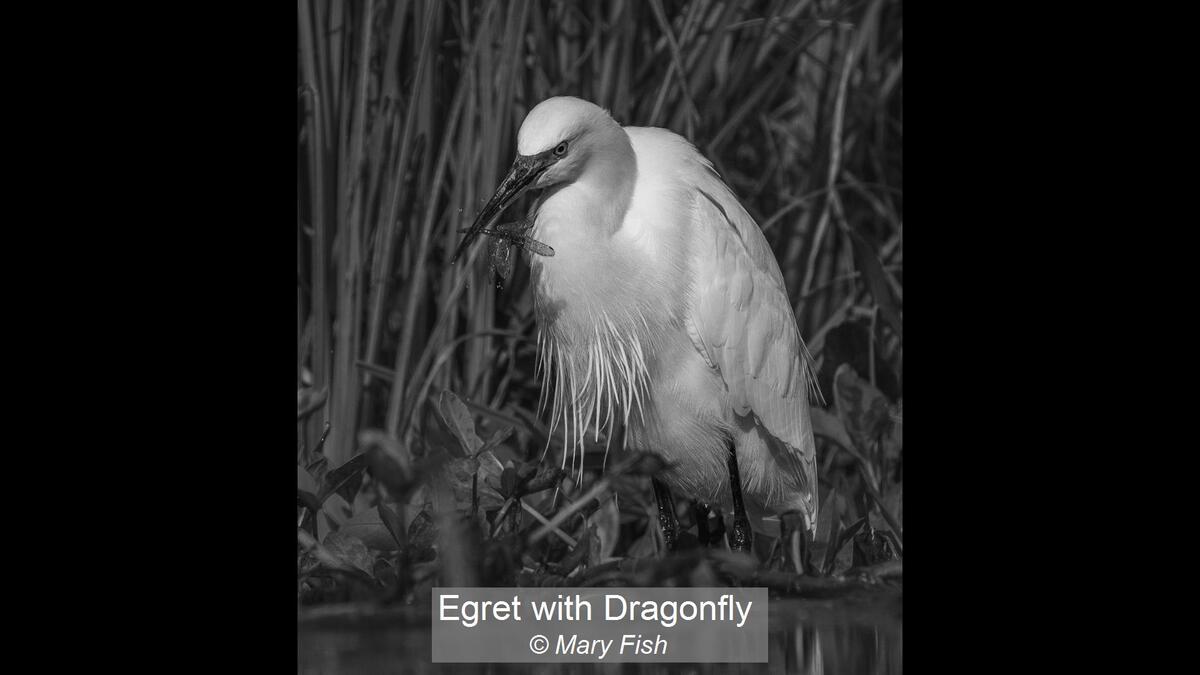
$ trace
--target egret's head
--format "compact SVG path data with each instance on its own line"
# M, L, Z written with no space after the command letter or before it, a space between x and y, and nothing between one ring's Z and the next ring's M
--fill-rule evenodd
M545 166L532 187L541 188L575 180L581 173L589 157L603 149L612 132L621 129L605 110L589 102L573 97L554 97L541 102L528 113L518 133L517 144L518 158L541 158Z
M620 138L625 133L605 110L589 102L573 97L553 97L540 103L528 113L518 133L516 159L495 193L481 211L456 250L452 262L458 258L489 223L527 189L539 189L573 182L583 174L591 159L616 151L624 140L624 147L628 149L628 140Z

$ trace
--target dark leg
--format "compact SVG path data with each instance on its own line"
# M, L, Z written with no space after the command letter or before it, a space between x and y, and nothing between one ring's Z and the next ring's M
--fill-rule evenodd
M652 477L652 482L659 511L658 521L663 535L667 550L672 552L675 548L678 528L678 523L675 511L673 498L668 487L657 479Z
M696 522L698 538L702 547L707 547L711 541L711 534L708 525L708 518L710 511L709 505L699 501L692 501L692 510L694 518Z
M785 515L780 515L779 519L780 531L779 545L780 561L783 570L788 570L790 560L794 565L794 559L791 552L792 530L789 526L788 519Z
M800 564L804 574L814 574L814 568L811 560L813 539L813 533L811 533L800 524L801 559Z
M732 529L729 536L729 545L732 550L741 552L750 553L752 544L752 536L748 519L746 515L742 497L740 477L737 465L736 448L730 443L729 450L728 466L734 513Z
M811 570L809 555L811 555L811 540L807 530L803 525L803 517L793 513L780 515L781 537L780 541L783 551L783 559L785 567L789 566L799 574L809 574Z

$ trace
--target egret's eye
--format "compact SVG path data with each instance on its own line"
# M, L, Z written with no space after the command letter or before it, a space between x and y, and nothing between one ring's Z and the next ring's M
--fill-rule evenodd
M567 151L568 147L568 143L565 141L563 141L554 148L553 152L556 157L561 157L565 155Z

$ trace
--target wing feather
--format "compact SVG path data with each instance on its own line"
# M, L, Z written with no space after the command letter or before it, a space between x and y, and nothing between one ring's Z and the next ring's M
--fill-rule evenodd
M704 158L693 150L698 167L689 173L695 185L694 217L698 247L693 283L695 295L691 320L700 339L694 343L708 361L716 366L726 383L734 410L741 416L753 414L757 423L786 448L786 453L811 505L811 515L815 516L817 505L815 451L807 399L812 385L811 361L800 335L779 267L760 229Z
M808 509L809 527L814 529L817 506L815 454L808 400L813 381L810 358L801 339L780 269L762 232L709 163L688 141L672 132L658 128L625 127L638 155L640 180L646 193L665 203L680 195L692 208L689 237L694 257L691 272L692 306L685 318L687 333L696 349L724 380L733 410L742 417L751 416L767 437L773 454L796 476Z

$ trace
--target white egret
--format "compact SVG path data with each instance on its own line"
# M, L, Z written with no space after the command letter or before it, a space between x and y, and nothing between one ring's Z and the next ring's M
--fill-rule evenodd
M602 108L578 98L555 96L531 109L518 132L516 161L453 255L456 260L481 232L497 234L486 226L526 189L545 189L529 235L544 252L529 257L545 395L553 380L552 429L561 422L567 446L580 451L587 426L612 430L616 417L625 422L627 448L656 452L669 464L654 481L667 545L673 546L676 524L670 490L734 511L730 546L745 551L751 547L750 517L798 513L809 536L814 534L818 504L814 443L807 401L814 378L779 268L760 229L705 158L685 138L660 128L622 127Z

